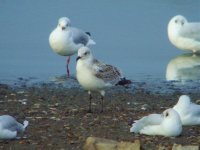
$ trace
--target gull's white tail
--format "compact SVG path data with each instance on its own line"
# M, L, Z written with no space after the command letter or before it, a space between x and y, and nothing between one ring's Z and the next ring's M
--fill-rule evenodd
M144 117L141 119L133 122L136 122L134 123L133 123L131 129L130 127L130 132L139 133L142 128L146 125L145 123L147 122L147 118L149 117Z
M23 123L23 128L25 129L29 124L29 123L26 119Z
M90 39L89 40L87 44L88 45L95 45L96 43L94 40Z
M136 123L133 123L131 129L130 127L130 132L138 133L144 128L147 126L155 125L159 125L162 121L163 119L161 115L159 114L151 114L147 116L145 116L139 120L133 121Z

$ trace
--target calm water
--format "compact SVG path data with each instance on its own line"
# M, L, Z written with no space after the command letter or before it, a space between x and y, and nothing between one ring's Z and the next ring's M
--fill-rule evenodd
M200 56L183 56L184 52L175 48L169 41L167 35L167 24L172 17L178 14L182 14L190 21L200 21L200 13L197 13L200 7L200 0L166 0L168 1L154 0L150 1L144 0L129 0L125 1L121 0L100 0L102 1L87 0L83 1L79 0L61 0L57 1L53 0L31 1L23 0L19 1L7 0L0 0L0 82L16 80L18 77L46 80L56 76L61 76L66 74L66 58L53 53L49 46L48 39L50 32L56 27L58 18L62 16L68 16L71 20L73 25L91 33L93 38L97 44L92 47L94 56L103 61L114 65L120 68L126 76L137 81L146 81L148 78L165 80L169 76L179 79L181 75L186 73L188 68L194 75L187 74L187 79L200 79L199 72ZM74 55L70 65L71 73L75 75L75 57ZM184 59L191 64L185 66ZM167 69L172 71L166 75ZM173 67L174 63L176 67ZM198 74L197 78L195 74ZM182 70L180 71L181 66Z

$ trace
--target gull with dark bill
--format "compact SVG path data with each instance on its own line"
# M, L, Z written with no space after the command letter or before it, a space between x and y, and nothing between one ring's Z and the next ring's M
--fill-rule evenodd
M91 93L92 91L96 91L100 92L101 96L101 103L102 107L101 108L101 112L103 112L103 104L105 93L105 89L119 84L119 85L130 84L131 82L130 80L126 80L123 76L120 70L119 70L115 67L111 65L106 64L101 62L96 59L94 59L92 54L89 48L87 47L81 47L78 51L77 63L76 68L77 74L77 78L78 82L82 85L84 89L88 90L90 105L89 103L89 108L88 112L92 112L91 109L91 101L92 97Z
M95 44L95 42L90 38L90 34L89 32L85 32L77 28L73 27L71 27L71 23L70 19L66 17L63 17L58 20L58 24L56 28L52 31L49 37L49 42L51 47L54 52L60 55L64 56L68 56L67 63L67 72L68 78L70 73L69 70L70 56L76 53L77 53L78 49L83 46L86 46Z

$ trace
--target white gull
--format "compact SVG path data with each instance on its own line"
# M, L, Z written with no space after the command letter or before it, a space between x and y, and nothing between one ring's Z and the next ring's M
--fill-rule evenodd
M194 103L192 103L190 97L186 95L181 95L176 105L173 107L179 114L183 125L200 125L200 105L198 105Z
M169 137L173 137L178 136L181 134L182 130L182 126L179 114L173 109L171 108L164 111L163 114L152 114L144 117L132 124L132 127L130 128L130 132L138 133L142 134L151 135L159 135Z
M176 15L178 16L174 16L170 21L168 25L168 35L169 39L173 45L182 50L193 51L194 53L200 51L200 23L198 22L188 22L186 18L185 17L181 15Z
M0 139L12 139L16 138L16 137L18 133L22 133L26 130L25 129L28 125L28 121L25 120L22 125L21 123L20 123L15 120L16 119L11 116L7 115L3 115L1 116L0 117Z
M121 85L127 84L131 83L131 81L124 78L120 70L115 67L111 65L106 64L101 62L96 59L94 59L90 50L88 47L83 47L78 50L77 65L76 64L77 78L78 82L82 85L84 89L88 90L89 97L90 101L89 110L88 112L91 112L91 101L92 97L91 95L91 91L96 91L100 92L101 96L102 105L101 112L103 112L103 102L105 94L105 89L113 86L118 84Z
M69 70L70 56L76 53L77 53L78 49L83 46L86 46L95 44L95 42L91 39L90 34L89 32L85 32L80 29L76 28L71 26L71 22L69 18L65 17L61 17L58 21L58 25L57 26L51 33L49 37L49 42L51 47L54 52L60 55L64 56L68 56L67 63L67 73L69 78Z

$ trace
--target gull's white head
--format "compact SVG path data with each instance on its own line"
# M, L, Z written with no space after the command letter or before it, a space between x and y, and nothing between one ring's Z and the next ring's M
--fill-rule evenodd
M163 112L163 115L165 119L169 119L170 117L170 119L174 118L178 118L179 117L178 114L174 109L171 108L166 110Z
M91 50L87 47L81 47L78 51L78 56L76 60L78 61L80 59L81 60L85 60L91 58L92 58Z
M179 48L179 46L177 46L176 37L179 36L180 33L183 26L187 23L187 19L183 16L179 15L174 16L169 22L168 25L168 35L169 39L172 43L174 45Z
M163 112L164 119L162 123L163 128L164 128L165 135L168 136L177 136L181 134L182 128L181 120L179 115L177 111L172 108L168 109Z
M169 26L177 27L181 27L185 25L184 24L188 22L186 18L185 17L180 15L177 15L173 17L170 21L168 25Z
M191 103L190 97L186 95L181 95L179 98L177 105L182 107L187 106Z
M69 18L65 17L61 17L58 21L58 28L62 29L60 30L65 30L67 27L71 26L71 22Z

